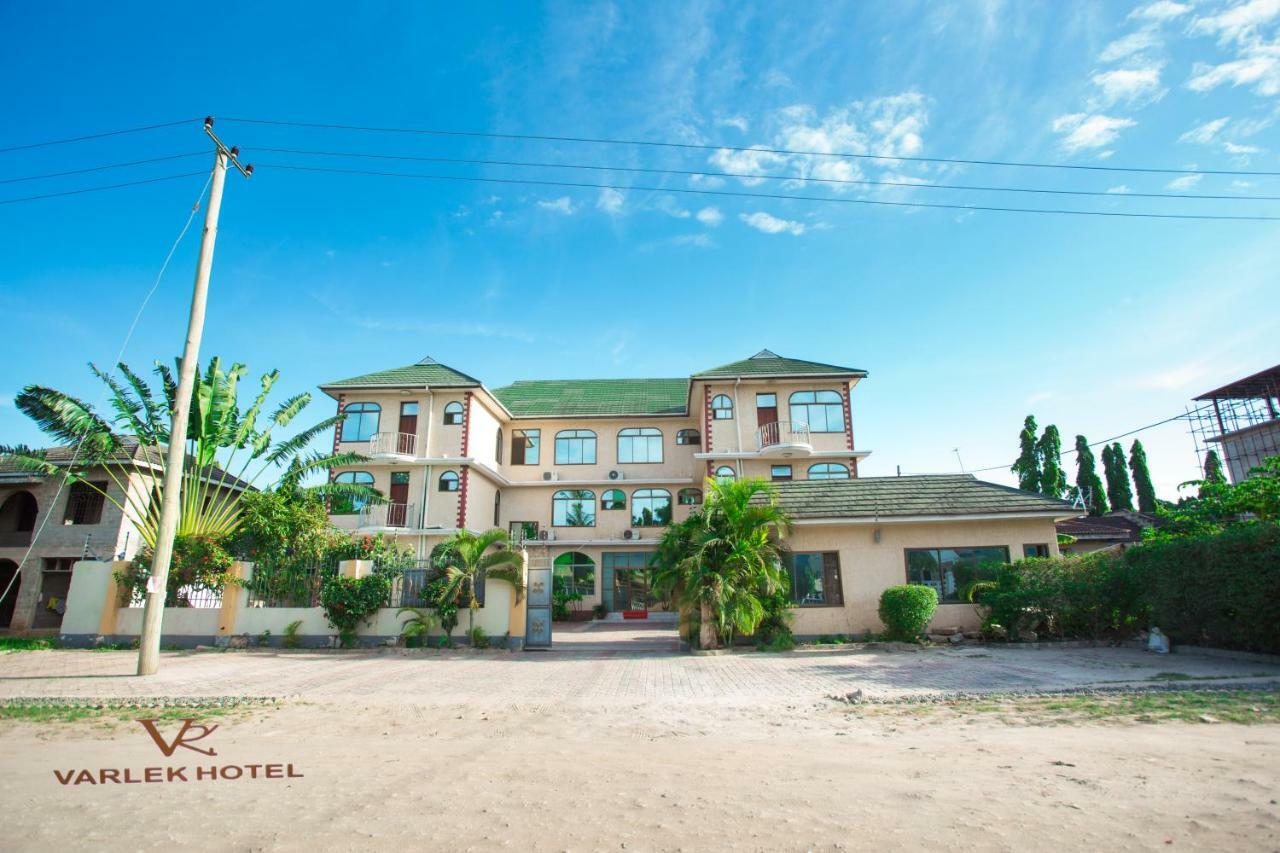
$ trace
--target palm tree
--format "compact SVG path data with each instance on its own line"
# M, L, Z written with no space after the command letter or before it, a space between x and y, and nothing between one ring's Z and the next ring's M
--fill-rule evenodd
M480 607L476 591L478 584L489 578L506 581L514 587L517 603L523 596L523 555L507 547L510 539L505 531L495 528L479 534L466 530L460 530L433 551L433 560L436 568L444 571L445 581L440 592L440 601L458 600L463 595L467 595L469 611L468 634L473 635L475 613Z
M753 633L766 613L762 598L775 593L787 582L780 566L784 555L781 540L790 532L790 521L778 504L773 487L759 478L728 482L707 481L704 507L684 522L667 527L655 556L655 590L699 612L699 647L706 649L716 648L721 638L731 643L735 633Z

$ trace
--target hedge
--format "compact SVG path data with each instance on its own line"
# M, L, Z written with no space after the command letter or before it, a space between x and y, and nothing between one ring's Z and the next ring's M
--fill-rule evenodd
M938 604L938 593L931 587L919 585L890 586L881 593L878 613L887 630L887 636L891 639L913 641L919 638L935 612Z

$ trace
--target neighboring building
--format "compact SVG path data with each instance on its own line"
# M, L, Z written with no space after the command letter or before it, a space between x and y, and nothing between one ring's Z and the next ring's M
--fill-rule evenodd
M682 519L700 504L705 479L758 477L777 482L782 503L797 521L790 544L798 609L794 629L799 635L877 630L876 606L882 588L909 580L937 587L944 601L938 624L975 624L974 607L960 603L967 569L981 562L1019 558L1030 547L1057 554L1054 520L1076 515L1070 504L960 476L858 479L858 462L870 453L855 444L850 395L865 371L782 357L767 351L686 378L524 381L490 391L477 379L432 360L322 385L347 417L334 435L334 450L367 454L370 462L333 471L333 478L374 486L391 502L364 506L345 502L330 508L334 524L354 532L391 534L411 541L422 559L452 531L498 527L545 550L557 573L583 594L585 608L600 603L609 611L653 609L646 564L666 522Z
M1133 545L1140 544L1143 538L1143 531L1148 528L1162 526L1166 520L1154 514L1129 511L1117 511L1098 516L1082 516L1058 522L1057 534L1070 537L1074 541L1059 546L1061 553L1077 555L1104 550L1124 550Z
M1194 399L1209 406L1199 406L1192 414L1193 433L1203 468L1204 455L1208 450L1217 449L1227 475L1232 483L1238 483L1247 478L1251 469L1260 466L1264 458L1280 455L1280 364L1198 396Z
M68 483L59 490L61 480L23 471L13 461L0 458L0 592L10 589L0 602L0 631L55 631L60 627L74 562L85 559L120 560L132 558L143 542L133 521L101 494L84 484ZM85 477L123 504L146 507L159 480L159 451L129 439L108 465L88 469ZM242 491L250 486L214 467L205 475L229 490ZM65 468L72 458L72 448L56 447L45 451L47 461ZM9 585L22 565L21 578Z

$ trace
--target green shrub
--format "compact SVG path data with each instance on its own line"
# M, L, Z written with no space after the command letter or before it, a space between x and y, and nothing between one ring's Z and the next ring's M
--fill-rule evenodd
M796 646L790 624L793 616L790 592L787 587L779 587L774 593L760 596L760 601L763 607L764 615L756 629L755 636L757 646L763 650L774 651L783 651L792 649Z
M456 599L444 600L444 592L449 583L447 577L442 576L428 583L424 589L423 596L425 600L435 603L434 608L441 630L445 633L446 644L452 645L451 635L458 623L458 617L459 607Z
M282 647L290 649L296 648L300 645L299 631L302 625L302 620L294 620L285 627L282 639Z
M479 626L475 626L469 633L469 639L473 648L480 649L486 649L490 647L490 642L488 637L483 628Z
M938 604L938 593L931 587L919 585L905 585L886 588L881 594L878 613L887 630L887 635L891 640L914 641L920 637L933 615Z
M971 601L986 609L984 627L988 633L999 634L1002 628L1015 641L1033 630L1038 636L1097 640L1124 637L1145 626L1147 608L1141 584L1122 554L1114 552L1099 552L1085 555L1023 561L998 569L995 581L976 584L970 594Z
M387 576L380 574L371 574L361 578L336 576L326 579L321 589L321 604L330 625L338 631L343 647L349 647L355 645L357 628L368 621L388 600L391 589L391 581Z
M228 572L234 561L233 555L215 539L201 535L180 535L175 537L166 586L166 607L190 607L187 595L190 590L205 590L220 592L230 579ZM128 595L137 598L144 598L154 555L151 547L143 547L124 569L114 573L115 580Z

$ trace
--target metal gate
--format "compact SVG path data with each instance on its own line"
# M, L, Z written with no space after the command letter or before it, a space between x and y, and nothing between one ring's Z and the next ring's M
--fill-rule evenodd
M548 554L530 554L527 575L525 649L550 649L552 642L552 570Z

